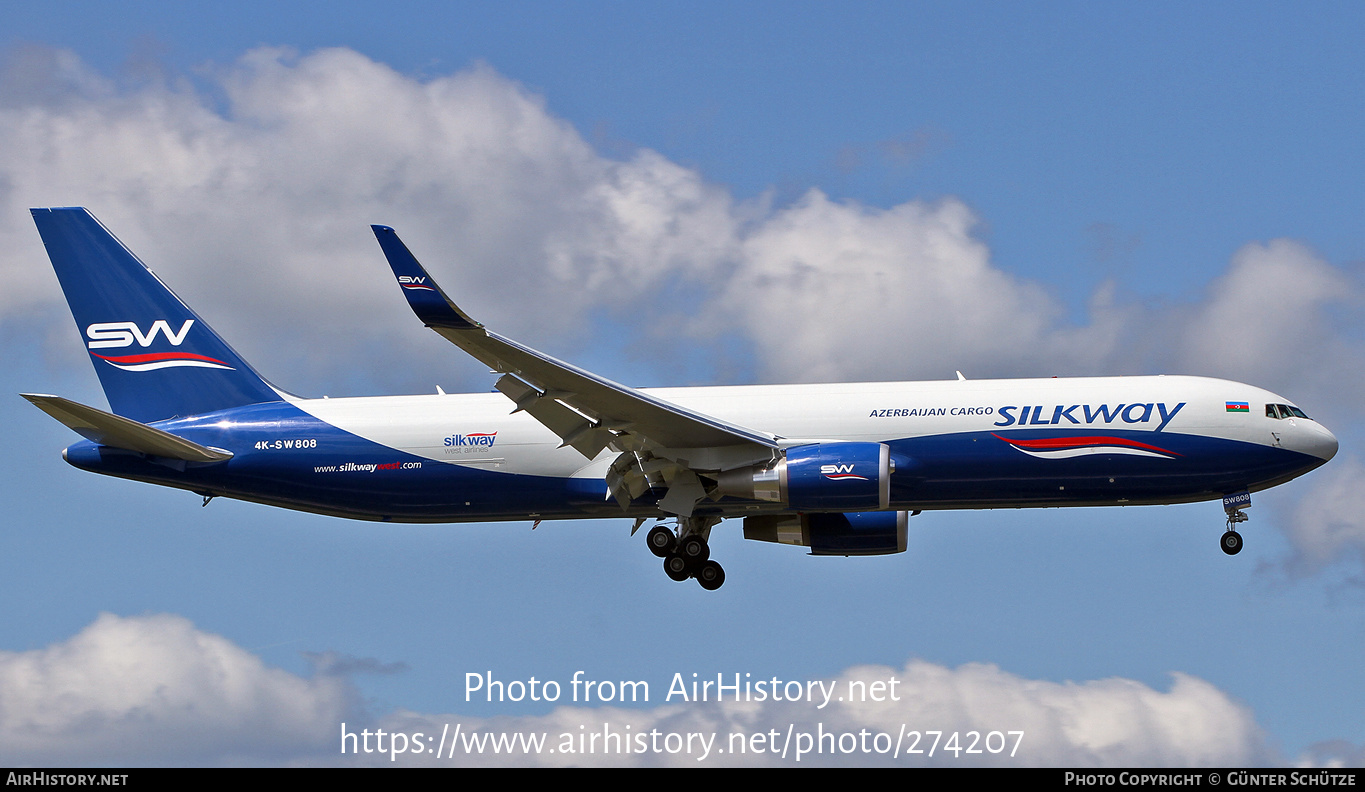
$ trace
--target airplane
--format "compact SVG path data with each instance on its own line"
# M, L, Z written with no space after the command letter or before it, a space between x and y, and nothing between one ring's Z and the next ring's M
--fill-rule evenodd
M926 510L1167 504L1223 499L1226 523L1219 545L1230 556L1239 552L1252 493L1281 484L1327 463L1339 448L1334 435L1281 395L1236 382L1187 375L993 380L946 379L941 381L653 388L628 388L486 329L451 300L389 226L371 226L398 286L417 319L499 375L489 393L307 399L289 394L264 379L84 208L37 208L31 212L106 395L110 412L52 395L23 394L26 399L85 438L64 450L65 461L83 470L192 491L205 500L226 497L337 517L390 522L443 523L633 517L632 535L653 518L644 540L671 579L718 589L726 575L709 551L710 530L726 518L741 518L744 538L806 547L812 555L882 555L906 550L909 518Z

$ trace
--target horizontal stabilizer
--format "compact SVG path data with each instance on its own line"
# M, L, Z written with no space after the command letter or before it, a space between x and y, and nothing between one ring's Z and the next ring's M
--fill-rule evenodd
M159 429L57 396L32 394L20 394L26 399L63 424L95 443L154 456L191 462L217 462L231 459L233 453L200 445Z

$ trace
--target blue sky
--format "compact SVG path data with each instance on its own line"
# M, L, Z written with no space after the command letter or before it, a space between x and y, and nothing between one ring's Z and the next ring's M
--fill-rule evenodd
M412 318L392 288L366 224L390 223L470 311L508 335L622 381L643 385L917 378L1182 373L1229 377L1283 392L1343 439L1330 466L1257 498L1240 557L1218 553L1218 504L1123 509L926 513L915 518L907 554L875 559L814 558L718 529L712 542L729 578L715 595L669 582L624 522L382 527L226 502L78 473L58 456L74 436L16 397L0 403L11 473L1 485L0 585L12 607L0 626L0 704L0 733L40 735L0 750L6 762L336 763L335 723L514 722L525 728L600 720L601 712L464 701L464 674L647 679L660 694L675 671L832 679L869 666L928 681L899 717L927 728L1030 729L1024 764L1361 763L1364 514L1358 398L1365 376L1361 305L1361 11L1349 4L1184 6L829 4L446 4L385 9L357 2L203 9L154 2L121 9L57 3L9 11L0 77L0 235L4 239L0 331L8 387L103 403L26 208L85 204L276 384L308 396L488 389L492 379ZM277 707L228 702L202 670L229 664ZM136 698L159 684L183 690L199 719ZM657 694L639 721L736 718L732 711L659 711ZM829 353L830 325L873 339L848 356ZM875 293L839 279L850 267L881 273ZM947 686L981 707L934 703ZM820 717L804 710L764 715L775 723Z

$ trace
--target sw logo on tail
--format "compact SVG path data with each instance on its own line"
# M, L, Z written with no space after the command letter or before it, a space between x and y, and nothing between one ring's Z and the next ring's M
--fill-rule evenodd
M180 346L194 322L194 319L186 319L177 334L171 331L169 323L162 318L152 323L150 331L144 335L136 322L108 322L91 324L86 329L86 336L92 340L87 345L89 349L115 348L131 346L135 340L142 347L150 347L159 333L163 333L172 346Z
M169 323L165 319L152 322L150 331L144 335L136 322L108 322L91 324L86 329L86 334L91 340L87 345L92 355L122 370L138 372L157 370L176 367L194 367L233 370L226 362L206 356L188 352L168 352L115 356L104 355L93 352L94 349L130 347L135 341L144 348L151 346L159 333L163 333L172 346L180 346L194 323L194 319L186 319L177 334L171 331Z

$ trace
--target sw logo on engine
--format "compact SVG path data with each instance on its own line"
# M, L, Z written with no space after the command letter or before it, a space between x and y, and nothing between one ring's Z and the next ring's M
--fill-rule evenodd
M821 466L820 471L826 478L833 480L855 480L868 481L867 477L859 475L853 473L854 464L826 464Z

